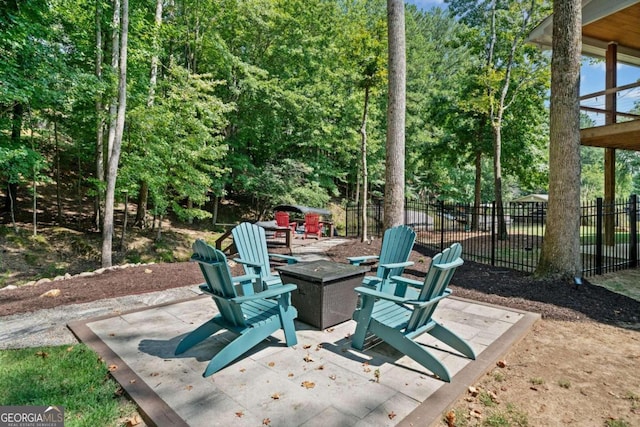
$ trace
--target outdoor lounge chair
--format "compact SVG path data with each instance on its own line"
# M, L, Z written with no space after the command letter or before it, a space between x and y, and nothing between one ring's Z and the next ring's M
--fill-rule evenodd
M239 292L237 283L251 283L256 280L260 280L260 276L252 275L232 278L225 254L198 239L193 246L194 253L190 260L198 262L206 282L199 286L201 290L213 298L219 313L183 338L176 349L175 354L181 354L220 330L227 330L238 335L211 359L203 375L206 377L220 370L278 330L283 329L287 347L297 344L294 322L298 312L290 303L291 292L297 288L293 283L253 293L253 286L246 286Z
M320 221L320 216L316 213L305 213L304 234L304 239L306 239L308 235L315 235L319 240L322 236L322 231L323 225Z
M297 227L297 222L290 221L288 212L280 211L276 211L274 215L277 227L286 227L291 229L291 234L295 235ZM280 231L276 231L273 237L284 237L284 232Z
M408 261L416 238L416 233L412 228L402 225L386 229L383 237L381 250L379 255L357 256L347 258L350 263L357 266L364 262L378 260L378 266L376 272L376 276L365 276L363 285L381 290L392 292L387 285L391 276L400 276L403 272L405 267L412 266L414 262Z
M366 336L370 333L375 335L402 353L411 358L446 382L451 382L451 377L446 367L422 344L414 340L422 334L428 333L470 359L475 359L475 353L468 343L451 331L431 318L439 302L452 293L447 287L457 267L463 264L460 245L456 243L449 248L434 257L426 276L424 282L393 276L392 280L397 283L396 294L410 286L419 290L399 295L393 295L366 287L359 287L354 290L362 297L362 306L354 312L353 317L357 324L352 340L352 346L359 350L363 349Z
M293 264L299 262L299 258L287 255L279 254L272 254L268 252L265 230L261 227L247 222L244 222L235 227L232 231L233 240L238 252L239 258L234 258L234 261L242 264L246 274L255 274L260 276L263 284L267 286L281 283L280 277L276 273L272 273L270 261L273 259L279 259L284 261L288 264Z

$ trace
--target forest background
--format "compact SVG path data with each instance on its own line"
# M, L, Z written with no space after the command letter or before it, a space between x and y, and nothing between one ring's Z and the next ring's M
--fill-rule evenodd
M315 205L358 203L363 196L362 156L366 154L367 194L374 199L384 195L387 85L387 32L386 1L374 0L171 0L129 0L126 64L126 108L115 192L116 201L133 200L138 209L133 224L142 227L170 215L182 221L215 223L238 220L242 214L261 220L279 203ZM410 4L406 7L407 89L405 181L407 198L464 202L495 200L495 173L502 176L500 192L506 200L531 192L546 192L548 185L548 104L550 55L525 42L529 30L550 13L549 2L449 0L447 9L421 10ZM81 223L68 213L93 211L93 220L79 226L99 231L105 205L106 179L116 123L119 89L120 1L70 0L31 1L9 0L0 9L0 170L4 200L3 219L7 224L29 211L34 235L45 211L55 224ZM582 146L582 195L586 200L603 194L603 150ZM626 195L640 191L640 159L636 153L618 152L615 194ZM232 218L218 218L219 206L237 206ZM495 126L500 125L502 147L496 156ZM38 192L44 184L56 189L43 196ZM496 105L504 107L497 123ZM582 125L593 124L586 115ZM640 111L637 101L631 111Z

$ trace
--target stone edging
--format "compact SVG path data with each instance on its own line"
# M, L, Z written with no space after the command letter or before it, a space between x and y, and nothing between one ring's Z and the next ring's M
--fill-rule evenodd
M88 271L73 275L67 273L64 275L57 276L52 279L48 278L42 278L36 281L27 282L19 286L15 285L9 285L0 289L0 291L15 289L26 286L35 286L46 283L50 283L80 277L91 277L102 274L107 271L119 270L132 267L146 266L155 264L155 261L150 263L132 263L112 266L105 268L100 268L93 271Z

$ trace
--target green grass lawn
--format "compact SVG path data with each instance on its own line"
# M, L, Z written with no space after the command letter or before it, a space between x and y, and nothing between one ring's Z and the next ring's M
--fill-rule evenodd
M43 347L0 351L0 404L24 406L28 405L49 406L64 406L65 416L65 426L115 426L124 425L128 417L134 414L137 408L123 397L119 385L109 376L107 367L97 354L83 344L68 346Z

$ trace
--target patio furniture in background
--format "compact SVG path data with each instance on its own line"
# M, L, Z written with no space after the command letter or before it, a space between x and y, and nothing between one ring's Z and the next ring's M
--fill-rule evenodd
M409 286L419 289L419 291L407 292L408 296L400 295L393 295L366 287L359 287L354 290L362 297L362 306L353 313L353 318L357 323L356 330L352 337L352 347L362 351L368 332L375 335L402 353L411 358L446 382L451 382L451 377L446 367L421 344L414 340L423 334L428 333L470 359L475 360L475 353L468 343L453 332L431 318L439 302L451 294L451 290L447 288L456 269L464 263L460 256L462 250L460 244L456 243L434 257L423 282L395 276L390 279L398 283L396 290Z
M384 234L382 242L381 250L379 255L357 256L347 258L350 263L357 266L364 262L378 260L378 266L376 272L376 276L365 276L363 285L390 292L386 285L390 277L395 276L400 276L403 272L405 267L412 266L414 262L408 261L410 255L417 235L413 229L404 225L400 225L387 229Z
M291 229L291 232L294 233L296 232L297 222L292 222L289 217L289 213L282 211L276 211L274 215L275 217L277 227L285 227ZM273 237L286 237L287 232L276 231Z
M304 234L304 239L306 239L309 234L316 235L319 240L322 235L322 223L320 222L320 218L319 214L315 213L305 213Z
M262 283L268 286L281 283L280 276L271 272L271 259L279 259L284 261L288 264L293 264L299 262L299 258L281 254L274 254L268 253L265 230L264 228L244 221L232 230L232 235L239 257L234 259L234 261L242 264L246 274L255 274L260 276Z
M257 275L252 275L232 278L225 255L202 240L197 240L193 246L194 253L190 260L198 262L206 282L199 286L201 290L213 298L219 313L183 338L175 350L176 355L181 354L220 330L227 330L239 336L227 344L212 358L203 374L206 377L222 369L279 329L283 329L287 347L297 344L294 322L298 312L291 304L291 292L296 289L296 285L288 284L253 293L253 286L244 287L242 296L238 291L236 283L250 283L261 278Z

